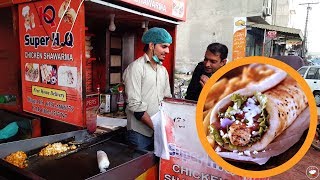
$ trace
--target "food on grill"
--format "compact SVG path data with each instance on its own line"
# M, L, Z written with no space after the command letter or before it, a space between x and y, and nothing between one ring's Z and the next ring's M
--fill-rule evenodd
M12 153L3 159L6 161L20 168L24 168L28 166L27 163L26 158L27 160L27 154L22 151L18 151L14 153Z
M66 152L68 150L72 150L76 149L76 145L68 146L68 144L63 144L59 142L60 143L56 143L50 144L44 148L42 149L41 150L39 154L41 156L51 156L61 153Z

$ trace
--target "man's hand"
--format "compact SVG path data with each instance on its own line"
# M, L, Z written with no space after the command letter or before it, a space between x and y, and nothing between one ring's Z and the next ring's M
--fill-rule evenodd
M205 75L201 75L200 80L201 81L199 81L202 87L204 86L207 81L208 81L209 77Z
M141 116L141 121L151 128L154 129L152 121L148 113L146 112L145 111L142 117Z

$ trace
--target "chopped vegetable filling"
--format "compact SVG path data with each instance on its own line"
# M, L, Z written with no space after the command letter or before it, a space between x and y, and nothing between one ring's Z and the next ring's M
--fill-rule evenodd
M221 123L215 126L213 124L209 126L209 135L213 137L217 144L223 147L228 146L232 149L238 149L238 147L249 146L258 141L259 141L264 133L268 128L268 121L269 117L266 108L267 98L263 93L257 92L251 97L242 96L238 94L233 94L231 97L232 104L223 112L218 112L218 117Z

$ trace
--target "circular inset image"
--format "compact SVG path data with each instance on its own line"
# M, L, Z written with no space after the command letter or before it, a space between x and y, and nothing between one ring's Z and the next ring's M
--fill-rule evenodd
M315 101L309 87L299 73L287 65L279 61L273 59L262 57L249 57L241 60L234 61L228 64L216 72L207 83L203 89L199 98L197 109L197 126L198 132L201 142L209 156L219 165L225 169L235 174L246 177L270 177L281 173L289 169L300 160L310 147L315 131L317 120L317 111Z

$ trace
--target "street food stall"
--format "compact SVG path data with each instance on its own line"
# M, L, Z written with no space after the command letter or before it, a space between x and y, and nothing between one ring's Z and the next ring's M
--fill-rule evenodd
M0 95L14 95L16 100L12 103L1 103L0 108L10 110L19 115L24 113L39 120L34 125L41 134L34 135L32 139L18 139L14 142L1 144L1 159L19 151L24 151L30 164L25 169L21 169L1 160L0 167L5 173L0 175L6 178L17 178L21 177L50 179L56 177L56 172L65 172L66 176L78 177L82 179L96 177L136 177L146 171L156 163L153 153L133 149L121 141L125 128L103 128L96 131L97 115L97 110L103 108L102 117L107 120L124 119L125 115L121 110L119 101L122 91L122 73L129 63L143 54L143 46L141 39L144 32L152 27L163 27L173 36L173 43L170 47L170 54L166 56L164 64L168 71L172 87L173 81L174 55L176 34L176 27L179 21L184 21L186 16L186 0L177 0L168 2L163 0L149 3L143 1L123 0L115 1L87 0L60 0L56 1L42 0L37 1L23 0L1 0L0 5L0 13L2 17L7 17L1 22L0 33L4 38L0 45L1 67L12 69L12 71L0 71L5 80L1 83ZM69 150L63 158L55 159L39 159L39 152L48 145L61 142L69 145L73 143L77 144L76 150ZM110 166L105 175L99 176L99 169L97 165L97 150L104 150L109 156ZM88 167L87 171L79 171L78 166ZM71 169L65 168L69 163L75 164ZM130 173L120 173L129 169ZM136 172L132 167L138 167ZM78 172L78 176L73 175Z
M158 163L152 152L144 151L136 149L119 141L119 137L123 135L124 128L105 128L96 130L96 123L102 126L104 120L108 119L119 123L120 119L125 118L124 113L119 113L122 88L121 81L122 72L130 62L142 55L143 45L140 41L143 32L150 27L158 26L166 28L170 33L175 41L177 22L185 19L186 0L173 0L171 4L166 1L157 1L150 4L145 1L122 0L112 1L89 0L27 1L22 0L18 1L8 1L9 7L0 10L1 15L5 17L11 17L0 23L9 27L9 31L0 26L1 34L5 32L8 45L1 44L0 58L5 57L2 66L13 68L13 78L7 80L1 87L13 87L9 93L1 89L2 95L7 93L16 95L15 105L1 104L4 109L12 109L18 113L23 111L41 118L42 122L50 119L72 125L81 129L52 135L46 134L40 137L0 144L0 179L103 179L109 178L116 179L124 179L140 177L155 179L159 177L163 179L193 178L214 179L245 179L224 170L212 160L204 149L195 130L198 126L194 120L196 112L196 106L194 102L167 100L162 105L169 115L162 118L169 122L168 127L176 133L168 133L167 137L169 160L161 159L159 176L140 175L153 167L153 175L157 170L154 165ZM169 73L171 84L173 75L175 42L169 48L171 52L164 63ZM46 156L42 154L49 149L56 146L66 151ZM101 165L97 155L102 150L108 155L108 162ZM23 168L17 167L7 162L15 162L15 155L22 155L23 160L18 162ZM65 129L53 125L42 126L42 129L52 128L57 132ZM96 112L98 108L105 113L97 119ZM16 52L11 58L8 52ZM301 144L297 144L295 151L299 149ZM6 6L4 2L1 6Z
M172 86L176 29L177 22L185 20L186 1L175 1L171 3L160 1L155 6L151 4L129 0L115 1L103 1L97 0L83 1L79 0L75 1L58 1L52 2L44 1L14 1L0 4L3 6L10 6L1 8L1 13L10 18L2 25L10 25L9 32L1 32L9 38L12 45L3 48L2 54L6 55L6 64L15 69L15 73L11 81L5 82L3 86L15 87L13 93L17 98L16 111L22 111L81 127L88 127L93 121L96 108L100 105L99 98L100 93L108 102L111 110L116 111L115 102L118 98L117 92L112 92L112 88L122 83L122 73L129 63L143 54L143 46L141 39L144 32L149 28L157 26L168 29L174 40L164 65L167 68ZM15 52L15 56L8 58L8 51ZM11 58L16 62L15 66L10 64ZM21 68L16 68L19 63ZM21 80L21 85L16 84ZM16 53L20 52L20 56Z

